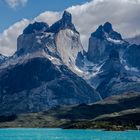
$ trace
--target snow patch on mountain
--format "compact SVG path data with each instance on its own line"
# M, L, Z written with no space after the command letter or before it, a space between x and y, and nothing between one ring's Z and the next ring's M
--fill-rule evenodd
M125 42L121 40L111 39L113 38L107 38L108 41L112 43L119 44L121 44Z
M135 72L139 72L138 68L134 67L129 67L127 64L125 67L126 70Z

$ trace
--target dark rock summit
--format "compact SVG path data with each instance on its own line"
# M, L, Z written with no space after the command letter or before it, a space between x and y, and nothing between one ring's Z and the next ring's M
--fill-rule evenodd
M23 34L28 34L35 33L40 31L41 32L45 31L49 26L47 23L41 22L35 22L32 24L30 24L24 29Z
M103 39L104 38L104 34L103 27L101 24L97 29L97 30L90 35L93 37L95 37L99 39Z
M96 31L92 33L90 38L89 41L89 45L87 55L88 60L93 62L94 63L99 63L104 61L109 55L112 50L115 49L119 52L124 51L124 50L127 46L129 44L123 40L122 39L121 35L115 31L113 30L112 25L111 23L107 22L103 25L100 25Z
M122 38L121 34L113 30L112 25L111 23L107 22L106 22L103 27L104 32L108 33L110 38L117 40L122 40Z
M91 36L99 39L105 39L110 37L111 38L117 40L122 40L121 34L120 34L113 30L112 25L111 23L107 22L103 25L100 25L95 32L92 33Z
M56 33L63 29L66 29L67 28L72 30L78 33L78 32L75 27L73 23L72 22L72 16L69 12L65 11L64 12L62 18L63 19L61 19L55 23L46 30L47 32L51 32Z
M103 28L105 32L110 33L112 30L113 32L112 24L108 22L106 22L103 27Z
M48 32L56 33L63 29L66 29L67 28L72 30L78 33L73 23L72 22L72 16L69 12L65 11L64 12L61 19L49 27L50 26L46 23L42 22L36 22L32 24L30 24L24 29L23 34L28 34L35 33L40 31L41 32L45 32L43 31Z

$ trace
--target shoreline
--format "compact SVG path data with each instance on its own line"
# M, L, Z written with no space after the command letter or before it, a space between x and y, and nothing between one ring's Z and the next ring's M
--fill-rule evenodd
M123 122L122 124L118 124L114 122L114 123L106 121L78 121L76 122L66 122L59 125L55 125L51 126L46 124L47 125L43 125L39 124L34 126L30 123L27 124L29 125L23 125L26 123L20 124L18 124L11 122L0 123L0 129L54 129L71 130L69 129L75 130L73 129L78 130L94 130L111 131L131 131L135 130L136 131L140 131L140 130L137 129L137 125L135 124L125 123Z

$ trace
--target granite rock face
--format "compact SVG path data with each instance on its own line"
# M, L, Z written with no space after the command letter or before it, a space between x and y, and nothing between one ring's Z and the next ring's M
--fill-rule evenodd
M109 91L113 85L120 81L122 82L122 79L121 78L125 77L126 73L127 74L123 66L120 61L119 53L115 50L112 50L110 53L109 57L104 63L101 67L99 73L93 78L90 79L92 80L90 81L95 82L96 79L98 79L99 83L96 89L97 89L102 97L103 98L105 98L111 95L108 94L113 94Z
M89 46L88 50L87 55L88 60L93 62L94 63L99 63L105 60L109 56L110 52L114 49L118 50L119 52L124 50L127 46L127 44L122 38L120 34L113 30L111 23L108 22L106 23L102 26L101 24L96 31L92 33L90 38L89 41Z

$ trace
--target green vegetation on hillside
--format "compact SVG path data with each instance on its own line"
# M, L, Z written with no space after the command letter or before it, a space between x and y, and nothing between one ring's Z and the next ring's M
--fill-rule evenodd
M139 94L133 93L135 94L126 94L119 96L114 96L97 103L89 105L83 104L75 106L56 107L50 110L36 113L21 114L17 115L9 116L1 116L0 119L0 127L2 128L9 127L13 127L42 128L61 128L68 129L72 128L81 129L89 129L87 128L94 129L119 130L134 129L136 129L136 125L140 125L140 94Z

